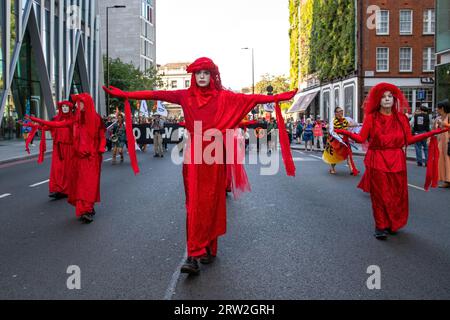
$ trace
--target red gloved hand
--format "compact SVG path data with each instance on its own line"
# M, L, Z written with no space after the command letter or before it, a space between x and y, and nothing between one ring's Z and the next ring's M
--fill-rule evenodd
M113 86L111 86L108 88L104 86L103 87L104 91L108 94L115 97L122 98L127 98L127 94L123 91Z
M297 89L290 91L275 95L276 100L281 101L291 100L294 97L298 91L298 89Z

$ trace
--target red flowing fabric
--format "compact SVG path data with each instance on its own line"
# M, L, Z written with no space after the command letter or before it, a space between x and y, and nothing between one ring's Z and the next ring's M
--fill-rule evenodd
M137 160L136 152L135 147L135 138L133 132L132 124L133 124L132 120L131 107L128 99L125 99L125 111L126 131L128 151L129 157L130 157L131 165L135 175L136 175L140 172Z
M40 147L40 151L37 163L42 163L44 159L44 155L46 151L46 140L45 133L46 131L44 127L41 127L41 136Z
M428 152L428 157L426 174L426 178L424 186L424 190L428 191L430 186L434 188L438 187L438 182L439 174L438 170L439 152L437 138L434 136L430 138L430 142Z
M291 150L289 143L289 138L286 131L284 120L281 113L281 109L279 105L278 100L275 100L276 119L279 130L281 150L282 154L282 158L285 165L286 172L288 176L295 176L295 172L296 170L295 165L293 161Z

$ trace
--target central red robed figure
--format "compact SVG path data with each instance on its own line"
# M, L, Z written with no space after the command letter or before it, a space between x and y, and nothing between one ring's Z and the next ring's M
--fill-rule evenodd
M258 104L290 100L295 94L297 90L272 96L239 94L226 90L222 86L218 68L210 58L200 58L187 67L187 72L192 74L190 88L182 90L168 91L149 91L125 92L113 87L104 89L108 94L126 99L125 104L127 127L131 129L131 117L128 99L151 100L159 100L181 105L184 113L186 130L190 133L191 141L195 140L194 133L194 122L200 121L202 125L201 140L208 129L216 129L221 131L224 136L226 129L234 129L238 127L242 119ZM183 166L183 174L186 200L187 220L187 248L189 257L199 257L206 254L206 247L210 249L211 254L215 256L217 252L217 237L226 233L226 186L227 180L226 163L220 163L206 164L203 159L203 151L212 141L203 141L201 145L202 151L194 150L194 143L191 143L191 149L184 154L194 159L195 151L202 155L202 163L186 162L186 156ZM286 131L281 129L284 124L278 105L277 118L279 124L283 158L288 175L295 175L295 168L290 151ZM210 71L211 79L208 87L198 87L195 78L195 71L206 70ZM130 157L135 173L138 169L135 154L131 153ZM127 136L128 141L133 141L134 137L129 129Z

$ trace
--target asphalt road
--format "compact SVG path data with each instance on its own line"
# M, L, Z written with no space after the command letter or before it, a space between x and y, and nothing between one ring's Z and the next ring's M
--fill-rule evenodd
M213 265L202 266L201 276L188 277L178 271L185 254L185 223L184 192L180 166L172 163L169 155L163 158L153 158L151 152L138 153L141 173L134 177L127 158L124 164L111 166L110 153L105 154L101 182L101 202L96 208L95 221L89 225L81 224L75 217L74 208L64 200L53 201L48 198L48 183L30 186L48 179L50 156L42 166L33 161L0 166L0 299L324 299L450 299L450 198L448 189L422 190L426 168L419 168L412 162L408 164L410 207L410 219L407 227L384 242L374 240L370 197L355 187L361 178L349 176L345 165L338 165L338 175L329 176L327 166L318 158L319 154L293 151L298 172L295 178L286 176L283 166L277 175L260 175L260 165L246 165L253 191L236 200L230 196L227 201L227 234L219 239L218 257ZM81 289L67 289L68 267L74 265L81 269ZM381 289L369 290L366 283L371 274L367 273L368 266L378 266L381 274ZM356 157L357 165L363 170L362 157Z

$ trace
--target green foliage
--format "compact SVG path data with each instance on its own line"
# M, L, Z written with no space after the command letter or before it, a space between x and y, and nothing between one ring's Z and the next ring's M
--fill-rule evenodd
M255 84L255 94L267 94L267 88L270 84L273 88L273 94L285 92L290 90L290 81L287 77L278 75L279 76L268 75L270 74L264 74L261 78L261 80ZM282 110L288 109L292 104L289 102L280 102L280 106Z
M300 12L300 41L301 45L300 54L300 76L303 81L307 75L316 74L320 81L325 81L347 76L354 68L355 58L354 54L355 48L355 5L354 0L307 0L301 5Z
M270 84L273 88L273 94L275 94L288 91L290 90L290 82L288 78L284 76L275 76L267 74L264 74L261 78L261 80L255 84L255 93L258 94L267 94L267 88Z
M299 56L300 52L299 41L299 10L300 0L289 0L289 17L290 27L289 31L290 43L290 75L291 89L292 89L298 86L299 66Z
M110 58L109 63L110 85L118 88L124 91L131 91L152 90L162 85L161 77L157 74L157 70L154 66L143 73L131 63L125 63L118 58L114 59ZM121 106L122 104L120 100L115 98L110 98L111 105L116 106ZM107 82L107 76L106 72L107 68L106 63L106 58L104 55L105 85ZM131 106L135 106L135 101L130 101Z

